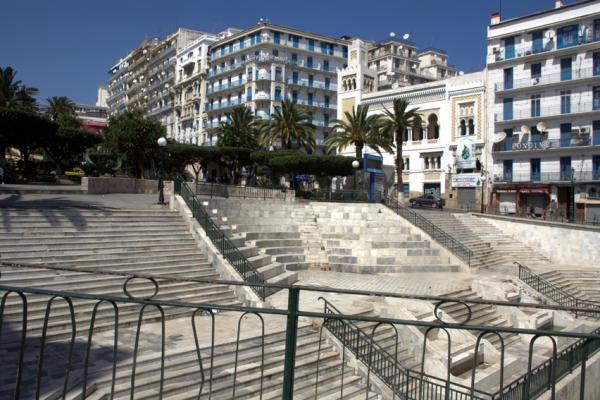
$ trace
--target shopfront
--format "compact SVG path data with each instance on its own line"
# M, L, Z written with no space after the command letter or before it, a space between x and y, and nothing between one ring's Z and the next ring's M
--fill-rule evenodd
M551 191L549 186L537 186L533 187L521 187L499 188L494 189L492 194L493 198L494 211L503 214L512 214L520 216L531 216L540 218L545 217L549 210L550 206L550 195Z

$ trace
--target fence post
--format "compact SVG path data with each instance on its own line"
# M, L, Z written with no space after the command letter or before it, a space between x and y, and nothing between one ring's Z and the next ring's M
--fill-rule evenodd
M297 340L298 317L299 305L299 289L292 287L290 287L288 291L288 309L286 333L285 354L284 365L283 388L282 399L287 400L292 400L293 398L295 361Z

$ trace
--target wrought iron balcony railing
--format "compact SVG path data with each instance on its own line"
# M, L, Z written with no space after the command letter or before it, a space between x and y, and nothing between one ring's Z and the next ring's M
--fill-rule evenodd
M507 173L494 175L494 183L510 183L547 182L570 182L572 179L577 182L592 181L600 180L600 170L596 171L575 171L572 173L569 169L564 171L517 173Z

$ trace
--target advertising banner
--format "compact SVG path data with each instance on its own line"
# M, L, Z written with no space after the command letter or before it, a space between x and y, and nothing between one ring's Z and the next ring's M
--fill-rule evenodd
M459 137L457 140L457 167L460 169L473 169L476 167L475 146L475 141L473 138L465 137Z
M479 187L482 185L481 180L481 175L477 173L470 174L456 174L452 175L451 179L451 183L453 188L461 188L459 187L468 188Z

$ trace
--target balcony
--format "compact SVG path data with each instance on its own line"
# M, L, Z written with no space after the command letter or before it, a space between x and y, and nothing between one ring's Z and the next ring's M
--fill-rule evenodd
M511 152L544 151L576 147L589 146L596 146L600 145L600 141L597 137L593 142L589 134L586 135L574 136L570 138L556 139L547 139L522 142L503 142L494 144L493 149L494 152Z
M333 109L337 109L337 105L335 104L322 102L314 101L310 102L307 100L305 100L300 99L296 101L297 104L310 107L320 108Z
M576 116L587 113L596 113L600 112L600 102L582 102L578 103L571 101L569 112L562 112L566 111L559 105L543 107L539 108L539 115L532 115L529 103L525 109L518 109L511 113L499 112L495 112L495 123L524 122L531 119L535 120L557 118L563 118L566 116Z
M208 93L206 94L211 94L242 86L243 85L247 83L247 79L243 79L240 81L235 81L230 83L226 83L219 85L215 85L212 87L208 87L206 91Z
M226 109L229 108L239 105L243 104L245 101L245 97L240 100L238 98L234 98L229 101L222 101L221 104L215 103L214 107L211 103L207 103L205 107L205 112L209 112Z
M291 79L287 79L286 82L287 84L292 85L319 89L333 91L337 91L337 85L335 84L331 84L327 85L323 83L313 82L311 83L310 81L303 79L297 80Z
M494 175L494 183L500 184L521 183L562 183L571 182L571 170L566 170L562 171L531 173L532 172L514 173L506 172L502 174ZM577 182L600 181L600 171L575 171L573 175L573 180Z
M274 56L270 55L263 55L257 56L250 57L243 61L217 68L209 71L208 77L213 77L228 72L236 70L250 63L258 63L262 62L267 63L280 63L292 66L309 69L314 71L318 71L321 73L334 75L336 74L335 65L330 65L328 71L323 70L322 63L317 63L309 64L304 60L293 60L287 57Z
M507 53L506 49L500 46L493 54L488 56L488 64L497 63L523 58L521 62L539 58L541 59L549 57L546 53L556 51L562 53L568 53L572 49L596 43L600 41L600 37L595 37L589 34L584 37L580 36L576 42L571 45L569 45L558 47L555 39L549 40L545 39L543 45L538 47L534 46L532 41L517 45L514 46L513 55Z
M520 89L560 83L566 83L590 78L599 79L600 77L600 69L586 68L588 69L576 70L572 70L572 78L567 80L562 79L561 73L549 74L544 74L537 78L527 78L514 80L510 86L503 82L495 84L495 90L499 92L502 91L511 91Z

